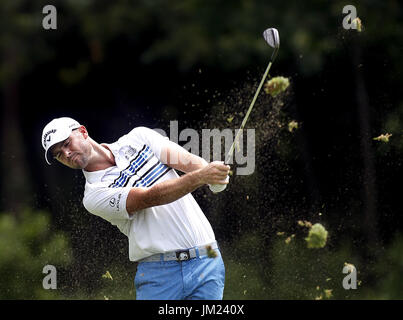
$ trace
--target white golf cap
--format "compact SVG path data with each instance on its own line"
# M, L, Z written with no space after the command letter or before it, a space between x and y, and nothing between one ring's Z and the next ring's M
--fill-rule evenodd
M43 130L42 137L42 144L45 151L45 159L50 166L52 157L48 153L51 147L56 144L68 138L73 130L79 128L80 124L75 120L71 118L67 117L63 117L54 119L45 126Z

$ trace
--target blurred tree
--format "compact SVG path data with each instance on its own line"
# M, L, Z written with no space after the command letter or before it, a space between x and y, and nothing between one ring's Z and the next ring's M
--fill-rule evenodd
M381 245L379 225L381 218L378 212L378 188L382 189L377 181L376 162L376 157L372 139L380 124L378 120L382 118L391 119L389 113L384 110L385 101L379 101L378 96L391 94L387 87L380 90L379 83L384 77L384 70L380 71L373 65L387 65L389 57L385 53L392 51L391 47L397 45L398 40L388 41L384 39L389 37L393 38L401 32L399 12L401 15L400 4L394 0L386 2L378 2L364 1L356 4L358 16L362 23L361 29L352 29L344 33L345 43L348 47L349 56L355 93L357 119L359 131L360 151L362 165L360 169L361 173L361 194L364 237L367 244L365 254L370 257L378 254ZM400 60L392 63L401 64Z
M224 246L222 251L226 262L226 285L224 299L300 299L305 300L324 299L357 299L366 297L368 292L361 290L346 290L341 286L344 275L342 271L345 261L354 264L359 272L358 280L366 279L368 275L361 266L360 261L347 243L343 243L340 247L329 249L329 245L321 249L308 249L306 243L303 239L308 232L299 231L293 236L288 233L278 235L268 244L263 237L257 234L245 235L232 245L230 249ZM331 295L326 296L326 290L331 290Z
M298 149L277 158L272 143L262 147L260 151L266 157L252 178L245 184L246 177L235 177L241 184L233 184L232 192L220 196L223 201L210 200L217 203L216 218L221 220L221 235L236 238L240 234L255 231L256 225L260 224L262 233L273 226L278 212L285 211L281 218L291 220L287 215L296 202L294 213L303 214L301 194L308 194L313 203L334 199L333 205L343 210L334 210L335 223L341 223L342 218L357 212L367 215L365 232L368 239L374 239L381 210L377 211L376 182L380 192L388 193L389 177L377 177L369 139L375 126L384 116L397 133L392 139L401 131L401 112L385 108L383 97L388 96L388 104L400 105L401 70L403 66L400 47L403 37L401 6L397 0L383 1L365 0L356 5L364 24L365 41L361 43L353 56L348 56L351 42L347 31L342 29L342 11L345 1L328 2L320 0L301 1L229 0L210 2L198 0L141 0L137 1L123 0L68 0L54 1L59 13L58 32L42 30L42 7L49 2L40 0L7 0L0 3L0 51L3 58L0 67L0 81L2 97L2 129L1 206L16 214L20 206L29 202L33 190L31 178L26 166L30 159L26 152L26 136L31 136L32 132L23 131L22 122L34 108L30 105L21 109L22 91L25 76L44 62L50 73L57 74L62 85L84 87L76 97L92 101L94 93L100 100L107 96L104 92L85 92L86 87L96 76L86 79L86 75L98 68L105 82L106 91L121 90L122 83L128 83L129 91L137 88L132 84L133 70L125 67L133 60L146 67L135 75L141 82L149 75L148 70L152 65L172 67L173 74L163 75L168 80L180 74L187 75L189 80L195 68L203 66L212 71L206 82L206 86L224 86L222 79L252 83L247 93L253 92L253 80L245 78L242 72L248 69L265 66L270 53L260 35L265 27L277 26L281 36L281 52L276 61L276 68L291 76L297 99L296 120L304 122L293 143ZM354 206L356 197L354 184L342 185L338 173L346 170L339 162L344 160L356 181L362 168L366 188L361 199L364 206ZM362 146L362 162L344 151L355 150L355 139L343 140L338 137L351 127L361 127L353 135ZM238 94L230 106L232 111L241 113L251 99ZM157 77L156 89L165 85L175 88L179 82L162 83L162 72L157 67L152 77ZM47 175L45 179L54 179L53 186L59 186L59 195L67 204L72 194L60 189L58 178ZM327 157L338 142L339 148L333 166L328 166ZM292 169L301 166L309 189L305 190L299 183L301 175ZM53 60L52 54L60 50L71 65L65 66L65 60ZM282 136L275 141L285 149L290 149ZM339 200L340 189L349 189L346 198ZM43 114L46 108L37 103L34 111ZM361 224L357 223L350 230L362 232ZM217 110L207 104L204 110L213 113ZM97 107L88 107L87 113L91 116ZM336 172L334 180L329 179L329 171ZM351 219L344 221L343 227L353 224ZM322 89L323 101L315 99ZM231 212L231 218L223 214L218 218L220 212ZM185 98L195 100L194 91ZM41 78L37 69L33 81ZM256 113L263 120L270 115ZM302 165L295 160L302 154ZM217 127L225 123L224 114ZM282 172L279 165L271 165L282 160ZM33 90L40 90L42 85L36 84ZM354 219L361 222L361 216L355 215ZM355 94L357 105L351 103ZM62 213L73 210L67 206ZM72 91L61 91L66 96ZM69 51L66 42L74 48ZM82 41L88 50L82 50ZM396 156L393 161L401 165ZM354 117L360 114L358 122Z
M403 299L403 276L402 272L403 268L403 257L402 253L403 249L403 235L397 233L390 244L379 258L379 263L376 264L377 279L378 281L373 290L371 290L372 296L375 296L381 299Z
M377 215L377 189L375 163L375 155L372 147L371 126L371 109L369 103L369 96L361 67L362 57L362 45L358 38L353 41L353 46L352 67L354 71L355 86L358 118L360 134L360 143L363 167L362 170L362 182L363 186L362 195L364 223L366 241L371 249L366 253L371 255L376 254L376 251L379 246L379 241Z
M60 271L67 266L71 262L72 254L69 242L65 235L59 232L52 232L48 213L40 211L23 210L17 219L14 215L7 213L0 214L0 299L52 299L61 297L58 290L45 290L42 285L43 278L46 276L43 272L43 268L47 265L54 265L59 273L59 279L58 287L60 290Z
M16 213L32 200L32 186L31 175L27 166L30 156L26 154L26 144L21 120L26 114L21 111L19 99L20 95L20 81L38 62L48 57L50 52L47 48L45 41L45 32L42 26L42 9L46 2L42 1L15 0L17 1L1 1L0 6L0 52L2 59L0 66L0 86L3 100L1 123L2 133L1 140L3 156L1 163L1 205L4 210Z

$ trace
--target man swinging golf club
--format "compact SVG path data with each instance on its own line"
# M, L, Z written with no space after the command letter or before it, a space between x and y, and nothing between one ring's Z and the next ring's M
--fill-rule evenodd
M213 300L222 299L225 274L224 264L211 226L201 209L191 194L194 190L206 184L216 184L227 183L225 179L229 172L229 166L217 161L208 164L204 159L192 154L155 131L144 127L135 128L112 144L99 144L90 137L86 128L73 119L66 117L54 119L46 125L43 131L42 140L46 160L49 164L53 158L72 169L81 169L86 180L83 204L88 211L109 221L129 238L129 260L138 262L135 284L137 299L208 299ZM208 258L208 250L214 250L216 258ZM174 169L185 172L180 178Z
M222 258L211 225L190 192L207 184L213 192L221 192L228 183L229 166L217 161L208 164L204 159L190 153L153 130L143 127L137 127L112 144L99 144L90 137L86 128L71 118L65 117L52 120L45 126L42 136L42 144L45 150L45 158L49 165L52 158L71 168L82 169L86 181L83 202L85 208L90 212L105 219L120 229L129 238L129 260L138 262L135 283L137 299L206 299L213 300L222 299L224 286L225 270ZM277 29L270 28L264 32L264 38L275 50L241 127L243 129L280 45ZM175 169L186 173L179 177ZM233 153L233 143L227 158ZM214 258L209 258L212 249Z

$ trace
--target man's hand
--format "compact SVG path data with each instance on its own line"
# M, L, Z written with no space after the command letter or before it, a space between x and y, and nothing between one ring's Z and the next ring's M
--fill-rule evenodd
M178 178L167 180L157 184L150 188L139 188L135 187L130 190L126 203L126 208L129 214L133 214L137 211L154 206L163 205L175 201L198 188L206 184L227 184L226 178L229 172L230 167L219 161L215 161L199 169L185 174Z
M215 161L210 163L206 166L201 169L197 170L200 175L200 181L204 184L228 184L227 177L229 173L230 169L230 166L224 164L224 162L220 161Z
M200 169L208 165L207 161L200 157L191 153L179 145L171 141L167 141L162 149L161 156L161 162L177 170L182 172L187 173Z

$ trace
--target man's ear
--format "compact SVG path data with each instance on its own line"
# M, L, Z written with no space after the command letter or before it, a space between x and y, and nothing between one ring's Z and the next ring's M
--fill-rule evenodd
M84 139L87 139L88 137L88 132L85 126L83 125L81 125L77 130L83 135Z

